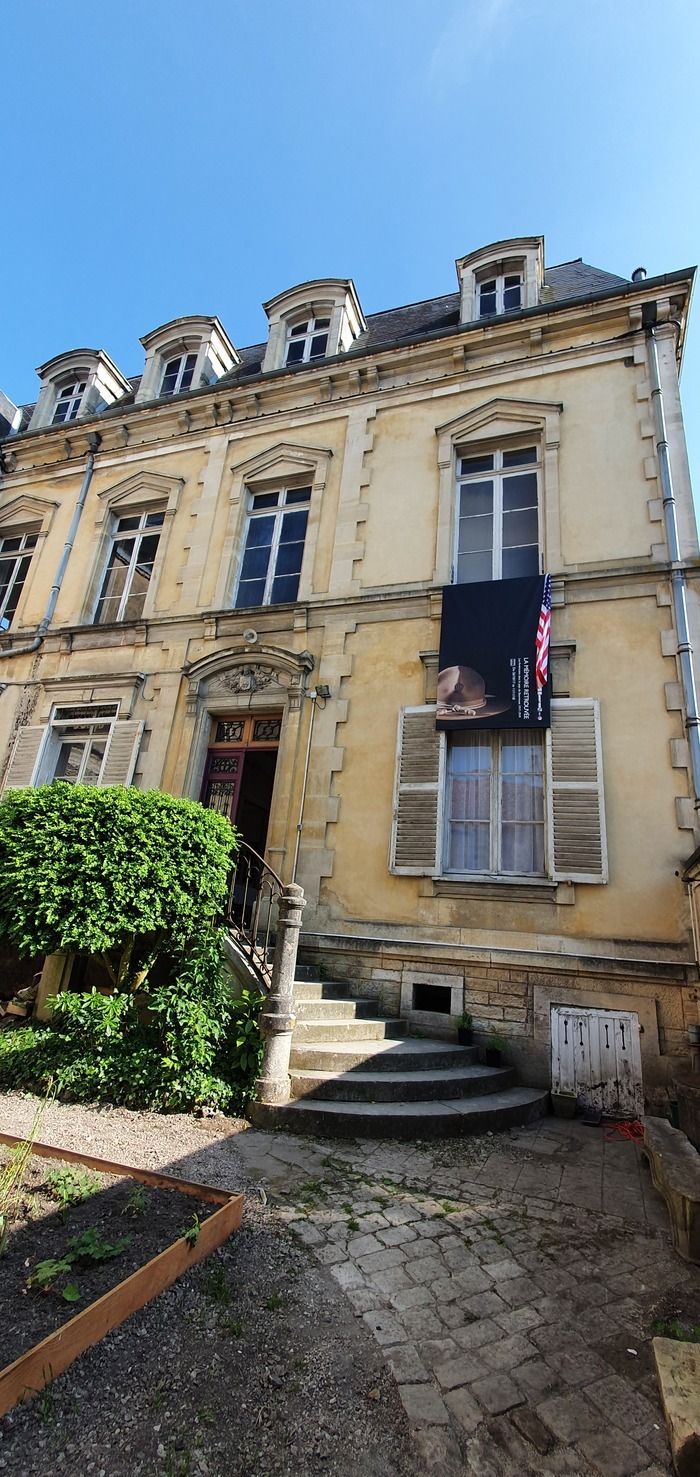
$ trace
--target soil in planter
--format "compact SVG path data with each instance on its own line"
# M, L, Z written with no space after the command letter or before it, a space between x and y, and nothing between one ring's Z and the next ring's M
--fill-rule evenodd
M0 1256L0 1368L9 1364L161 1252L179 1237L215 1211L216 1206L173 1191L154 1189L130 1179L100 1174L77 1165L33 1156L27 1165L4 1252ZM41 1263L51 1259L59 1263L69 1258L71 1265L52 1274L44 1287L27 1285ZM57 1197L61 1191L85 1196L78 1203L64 1204ZM0 1147L0 1175L11 1151Z

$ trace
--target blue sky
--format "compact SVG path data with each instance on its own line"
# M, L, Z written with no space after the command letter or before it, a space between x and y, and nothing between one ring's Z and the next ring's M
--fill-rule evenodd
M577 257L626 276L640 263L652 274L694 264L700 253L700 110L697 102L700 5L691 0L492 0L124 0L100 7L91 0L4 0L1 117L3 145L3 214L0 241L5 289L0 320L0 386L16 401L36 398L36 364L75 346L104 347L127 375L140 372L142 333L181 313L216 313L239 346L264 338L263 300L298 281L321 275L353 276L367 313L455 289L454 257L501 237L544 232L549 264ZM700 309L696 301L683 377L686 422L695 468L700 467Z

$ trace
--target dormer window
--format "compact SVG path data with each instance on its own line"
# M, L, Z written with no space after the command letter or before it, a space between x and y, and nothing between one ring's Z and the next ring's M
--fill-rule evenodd
M60 387L58 400L51 424L59 424L75 420L78 415L87 385L87 380L75 380Z
M311 317L291 327L288 331L288 342L285 363L290 364L308 362L325 356L327 349L330 324L330 316L324 317Z
M162 397L175 395L190 388L192 381L197 361L197 353L186 353L167 361L160 392Z
M523 304L523 270L511 270L486 275L478 281L478 317L486 317L520 308Z

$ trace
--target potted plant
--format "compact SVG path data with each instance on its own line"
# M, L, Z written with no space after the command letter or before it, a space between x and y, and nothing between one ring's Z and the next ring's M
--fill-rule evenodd
M484 1048L484 1061L487 1066L498 1067L501 1065L501 1055L506 1046L506 1042L504 1038L495 1031L489 1031L485 1039Z
M457 1038L460 1045L471 1045L473 1038L473 1017L468 1011L464 1011L457 1019Z

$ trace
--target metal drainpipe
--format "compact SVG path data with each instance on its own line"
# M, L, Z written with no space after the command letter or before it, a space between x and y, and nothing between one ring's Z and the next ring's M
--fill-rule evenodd
M38 650L46 636L54 612L68 560L71 552L93 474L94 462L94 449L88 455L81 487L55 577L50 592L45 612L37 628L36 634L32 641L12 648L2 654L2 661ZM96 437L95 451L100 440Z
M664 522L669 555L672 566L671 578L672 596L686 718L695 809L700 810L700 719L687 610L685 574L681 567L676 504L667 434L657 346L654 329L650 326L647 330L647 343L652 402L654 406L657 438L656 445L663 501Z
M319 692L315 689L305 694L312 701L312 708L310 717L307 741L299 815L297 824L294 854L291 879L292 883L296 882L296 877L303 824L303 818L307 788L314 723Z

